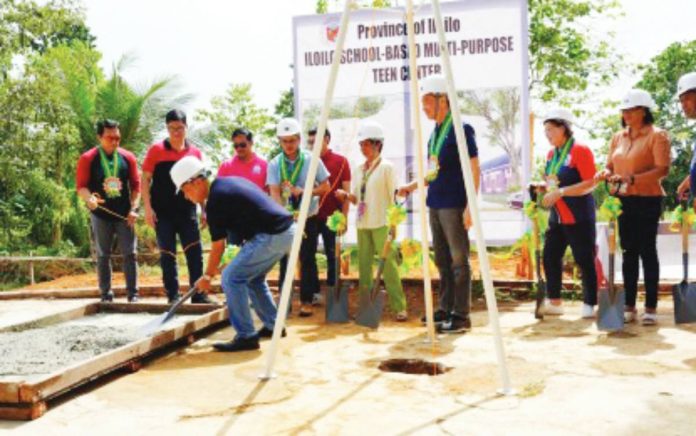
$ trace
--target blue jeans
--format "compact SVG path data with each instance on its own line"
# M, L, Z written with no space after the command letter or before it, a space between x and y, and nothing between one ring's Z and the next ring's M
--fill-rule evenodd
M273 329L275 324L277 309L266 280L266 275L278 261L290 251L291 246L295 231L295 224L280 234L258 234L243 244L238 254L224 270L222 274L222 288L226 298L232 327L237 331L236 338L244 339L257 337L249 307L249 298L257 315L267 329Z
M182 246L185 250L185 255L189 276L189 283L191 287L203 274L203 267L202 246L200 242L200 235L197 217L188 215L171 217L158 216L155 228L158 245L161 251L160 260L164 285L168 298L172 299L178 296L179 290L178 270L176 259L171 253L176 253L176 238L178 234Z

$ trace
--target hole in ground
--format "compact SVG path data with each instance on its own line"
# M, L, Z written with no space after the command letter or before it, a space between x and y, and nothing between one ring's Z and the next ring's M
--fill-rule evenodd
M382 361L378 367L381 371L388 372L396 372L419 375L429 375L431 376L444 374L452 369L452 368L436 362L430 362L420 359L390 359L388 360Z

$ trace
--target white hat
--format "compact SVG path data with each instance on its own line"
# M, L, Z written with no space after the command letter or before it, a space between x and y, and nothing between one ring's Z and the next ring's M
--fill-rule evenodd
M679 97L683 94L687 92L692 90L696 90L696 72L690 72L681 76L678 82L677 90L677 94Z
M182 185L194 178L205 173L205 167L202 161L194 156L186 156L175 163L170 170L170 175L175 186L177 195L180 190Z
M420 88L421 97L428 94L447 94L447 85L446 78L442 75L438 75L429 76L421 81Z
M554 108L547 112L543 118L543 122L551 120L561 120L573 125L574 117L571 111L567 109L560 107L556 107L558 108Z
M653 99L649 93L643 90L637 89L631 89L622 99L619 108L621 110L625 110L637 107L644 107L653 110L655 109L656 105Z
M300 123L294 118L285 118L280 120L277 126L276 131L277 137L284 137L296 135L301 133Z
M374 140L382 140L383 142L384 137L383 128L379 123L372 121L363 121L360 126L358 130L357 136L358 142L371 139Z

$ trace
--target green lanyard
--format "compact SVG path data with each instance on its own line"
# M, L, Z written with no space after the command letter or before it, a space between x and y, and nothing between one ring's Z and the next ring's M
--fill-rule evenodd
M100 146L99 151L101 164L103 171L105 175L105 178L118 177L119 161L118 153L115 149L111 159L113 160L112 165L113 168L109 168L106 154Z
M554 150L554 153L551 160L550 164L547 168L546 174L549 175L555 176L557 175L574 143L574 138L571 137L564 145L559 153L558 149Z
M433 134L430 139L429 150L430 157L434 156L439 157L440 152L443 146L445 140L448 135L452 125L452 121L451 110L446 116L444 120L436 137Z
M289 175L285 155L281 156L280 165L280 173L282 182L290 182L290 184L294 186L296 182L304 163L304 154L299 150L299 157L295 164L293 169L292 174Z
M359 202L363 202L365 197L367 182L374 171L379 165L381 161L381 157L375 161L370 169L364 172L362 177L360 189L360 197Z

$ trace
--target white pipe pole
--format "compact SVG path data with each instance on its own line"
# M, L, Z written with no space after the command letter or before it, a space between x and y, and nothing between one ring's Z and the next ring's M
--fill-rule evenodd
M277 348L286 319L288 305L291 294L291 288L308 213L309 206L312 198L311 193L314 187L321 149L325 133L327 121L343 49L348 28L350 0L346 0L342 16L328 83L325 94L324 103L321 110L320 119L312 151L312 157L303 190L305 194L302 197L296 229L291 248L281 292L280 302L271 342L268 352L265 372L259 376L262 380L267 380L273 377L272 371L277 353Z
M482 230L476 191L465 137L453 75L441 13L439 0L432 0L433 11L438 35L440 54L447 81L448 94L463 175L468 202L468 206L473 222L479 260L484 287L490 323L493 330L497 359L503 386L501 392L506 395L514 394L510 382L503 345L496 300L491 278L489 261L485 242Z
M413 0L407 0L407 27L409 50L409 73L411 93L411 106L415 129L415 135L417 162L417 183L419 195L419 213L421 232L422 267L424 283L424 293L428 342L432 343L436 342L433 314L433 303L430 272L429 266L430 262L426 213L423 153L422 131L420 111L420 102L418 88L417 66Z

